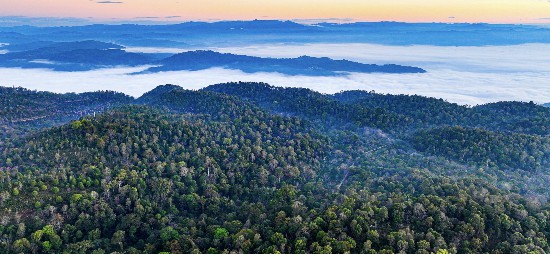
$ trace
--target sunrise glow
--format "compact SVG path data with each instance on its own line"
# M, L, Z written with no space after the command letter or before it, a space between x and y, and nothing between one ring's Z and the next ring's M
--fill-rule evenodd
M550 23L550 2L543 0L449 0L445 1L437 0L355 0L309 0L299 1L289 0L267 1L237 0L232 1L206 0L199 1L179 0L88 0L25 0L21 1L5 0L0 0L0 16L53 17L62 17L81 18L96 21L131 20L175 21L202 20L206 21L223 20L276 19L294 20L301 19L355 21L384 21L427 22L476 22L499 23Z

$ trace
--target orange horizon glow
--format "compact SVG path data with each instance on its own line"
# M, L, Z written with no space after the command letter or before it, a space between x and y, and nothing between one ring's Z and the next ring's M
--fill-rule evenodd
M274 19L289 20L311 19L318 20L329 19L359 21L382 21L472 23L550 23L550 2L546 0L384 0L304 0L300 1L290 0L267 1L253 0L203 0L199 1L179 0L57 0L0 0L0 16L53 17L61 18L65 17L87 19L91 21L104 22L123 20L180 21L201 20L205 21L226 20Z

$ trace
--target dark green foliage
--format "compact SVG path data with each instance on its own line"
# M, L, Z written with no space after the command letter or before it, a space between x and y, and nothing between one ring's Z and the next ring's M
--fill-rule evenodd
M455 121L465 121L463 116L473 111L490 116L479 121L493 130L491 118L496 111L512 121L540 118L544 123L546 111L528 104L497 104L473 109L422 97L387 96L388 102L383 102L382 95L360 92L344 100L303 89L281 89L262 84L239 83L215 86L202 91L188 91L176 86L161 86L134 101L125 97L96 101L103 111L115 105L130 104L93 116L92 111L64 125L21 135L12 135L0 148L0 253L240 253L549 253L550 209L547 202L548 136L519 133L545 129L535 122L529 129L508 128L506 133L460 127L436 127ZM60 116L65 116L60 97L84 95L60 95L14 90L44 99L27 101L20 97L19 107L29 109L20 116L13 110L1 115L7 119L28 116L40 116L40 103L59 107ZM358 102L363 96L381 97L368 106ZM425 105L430 111L427 117L419 112ZM13 128L13 123L6 120L5 125ZM110 94L94 93L101 98ZM91 107L88 102L78 107Z
M459 161L469 163L475 163L481 166L490 167L499 167L503 169L519 169L528 171L547 170L550 168L550 138L516 133L501 133L493 132L481 129L471 129L459 127L445 127L419 132L411 139L416 150L450 158Z
M255 115L259 114L266 115L267 113L263 112L257 107L243 101L236 97L224 94L204 91L196 91L186 90L180 87L171 85L165 85L158 87L142 96L136 100L137 103L155 106L169 109L175 112L182 113L188 113L206 115L219 120L226 120L247 115Z
M331 128L335 126L347 126L352 125L365 126L389 130L399 126L406 126L411 121L399 115L392 113L380 108L374 109L352 105L347 105L337 101L326 95L303 88L286 88L274 87L264 83L254 83L238 82L213 85L202 90L234 95L256 103L262 107L273 112L281 114L299 116Z
M493 130L515 132L550 136L550 109L548 108L537 105L532 102L527 103L521 102L497 102L474 107L472 111L473 114L471 118L476 127L483 127Z
M14 88L0 87L0 129L0 138L17 135L30 130L59 125L86 115L97 113L116 106L130 103L134 100L130 97L121 93L107 91L105 92L94 92L78 94L56 94L48 92L38 92L29 90L22 88Z
M396 114L400 114L406 116L408 120L413 122L414 129L419 129L445 125L459 125L463 126L483 128L495 131L517 132L531 134L546 135L550 135L550 109L532 103L512 102L501 102L493 103L471 107L463 106L447 102L441 99L427 98L422 96L398 95L385 95L362 91L347 91L333 95L333 97L338 100L353 105L359 105L369 108L380 108Z
M441 99L429 98L421 96L399 95L386 95L363 91L348 91L332 95L326 95L303 88L288 88L274 87L264 83L255 83L240 82L221 84L210 86L202 90L230 94L251 101L272 112L299 116L331 128L354 125L377 128L398 135L408 134L417 130L439 126L454 125L483 128L495 131L515 132L542 135L550 135L550 109L532 103L510 102L502 102L470 107L447 102Z
M420 128L431 126L457 123L462 122L468 109L467 107L447 102L442 99L429 98L421 96L399 95L386 95L363 91L347 91L333 95L334 99L353 105L360 105L369 108L380 108L396 114L400 114L406 116L408 120L414 123L413 127Z

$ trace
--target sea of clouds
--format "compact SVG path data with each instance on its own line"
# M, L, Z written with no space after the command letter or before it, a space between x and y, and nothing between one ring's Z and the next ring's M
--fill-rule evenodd
M136 97L162 84L176 84L188 89L197 89L213 84L234 81L251 81L266 82L276 86L295 87L305 87L324 93L333 93L345 90L374 90L380 93L403 94L416 94L444 99L461 104L473 105L505 100L532 101L539 103L550 102L550 53L550 44L532 44L508 46L458 47L424 46L387 46L368 44L315 44L293 45L276 44L238 47L210 48L215 51L265 57L327 56L336 59L346 59L365 63L386 64L397 64L421 67L429 72L421 74L392 74L376 73L368 74L354 73L347 76L330 77L291 76L275 73L244 73L240 71L219 68L197 71L181 71L134 75L129 75L148 67L129 68L125 67L104 69L82 72L59 72L43 69L0 68L0 86L20 86L32 89L59 92L79 92L101 90L116 90ZM177 53L185 50L172 48L128 48L133 52L154 52Z

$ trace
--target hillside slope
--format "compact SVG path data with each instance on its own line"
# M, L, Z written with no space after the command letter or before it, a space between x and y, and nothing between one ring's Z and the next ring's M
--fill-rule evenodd
M91 92L78 94L58 94L47 92L39 92L21 88L14 88L0 87L0 138L3 138L14 135L20 135L31 130L35 130L63 124L83 116L101 112L107 109L133 102L133 98L124 94L110 91Z
M545 183L548 176L548 139L544 136L513 131L500 132L462 127L433 127L438 121L422 125L414 121L419 112L398 114L396 108L379 103L374 107L337 99L305 89L287 89L252 83L233 83L214 86L196 92L171 85L160 86L136 99L113 93L70 94L64 95L6 88L2 106L15 105L22 110L7 110L2 115L6 120L39 115L49 108L59 108L51 113L60 119L68 114L68 105L90 108L101 106L102 113L88 112L76 120L69 114L64 125L36 124L33 132L26 131L10 136L0 148L0 253L118 253L224 253L228 252L257 253L541 253L548 252L550 208L544 197L549 195ZM524 118L545 117L529 105L517 104L501 107L505 103L484 112L494 118L493 111L518 116L525 110ZM433 110L446 103L427 98L407 98L388 96L397 105L423 105L425 99ZM408 126L395 121L379 127L374 120L391 117L411 118ZM81 98L80 103L65 104L67 98ZM351 112L364 112L365 118L357 118Z

